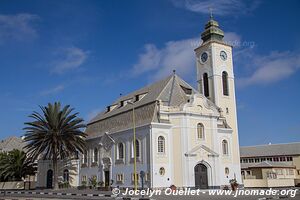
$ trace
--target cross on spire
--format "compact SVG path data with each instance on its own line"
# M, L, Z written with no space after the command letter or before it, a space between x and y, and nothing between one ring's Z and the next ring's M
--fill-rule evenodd
M210 19L213 19L213 10L210 6L209 10L210 12Z

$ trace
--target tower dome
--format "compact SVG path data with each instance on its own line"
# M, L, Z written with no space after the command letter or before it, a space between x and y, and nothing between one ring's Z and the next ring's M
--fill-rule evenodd
M224 33L220 28L218 22L213 19L212 15L211 14L210 20L206 23L204 32L202 32L201 37L201 38L203 41L203 43L209 41L213 40L216 41L223 41Z

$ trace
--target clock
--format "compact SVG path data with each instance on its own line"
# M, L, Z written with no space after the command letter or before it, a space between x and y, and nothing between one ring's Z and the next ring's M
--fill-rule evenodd
M201 60L203 63L207 61L208 57L208 54L205 52L201 54Z
M220 54L221 59L224 61L227 59L227 55L225 51L221 51Z

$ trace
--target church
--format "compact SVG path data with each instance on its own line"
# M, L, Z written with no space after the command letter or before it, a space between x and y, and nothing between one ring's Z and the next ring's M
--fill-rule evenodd
M220 28L218 22L211 18L207 23L201 36L202 44L194 50L197 70L197 89L192 87L175 73L159 81L121 97L106 107L106 109L89 122L85 131L87 135L87 150L75 163L73 172L73 186L81 185L92 177L99 182L121 188L134 187L134 146L136 151L136 167L138 186L141 187L143 181L145 187L154 188L165 188L174 185L181 188L186 187L205 189L217 189L229 184L229 179L236 179L238 183L242 184L241 175L235 91L235 86L232 55L232 47L223 41L224 33ZM44 170L39 170L38 185L49 185L47 174L51 166L44 163ZM140 176L140 171L146 172L142 180ZM137 136L134 141L134 130Z

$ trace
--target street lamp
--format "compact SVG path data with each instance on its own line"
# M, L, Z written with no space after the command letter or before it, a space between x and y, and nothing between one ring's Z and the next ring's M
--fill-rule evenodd
M132 115L133 119L133 144L134 148L133 146L134 150L133 152L134 154L134 189L137 190L137 174L136 170L137 172L136 167L136 134L135 119L135 107L133 102L129 101L127 102L133 106L133 117Z

